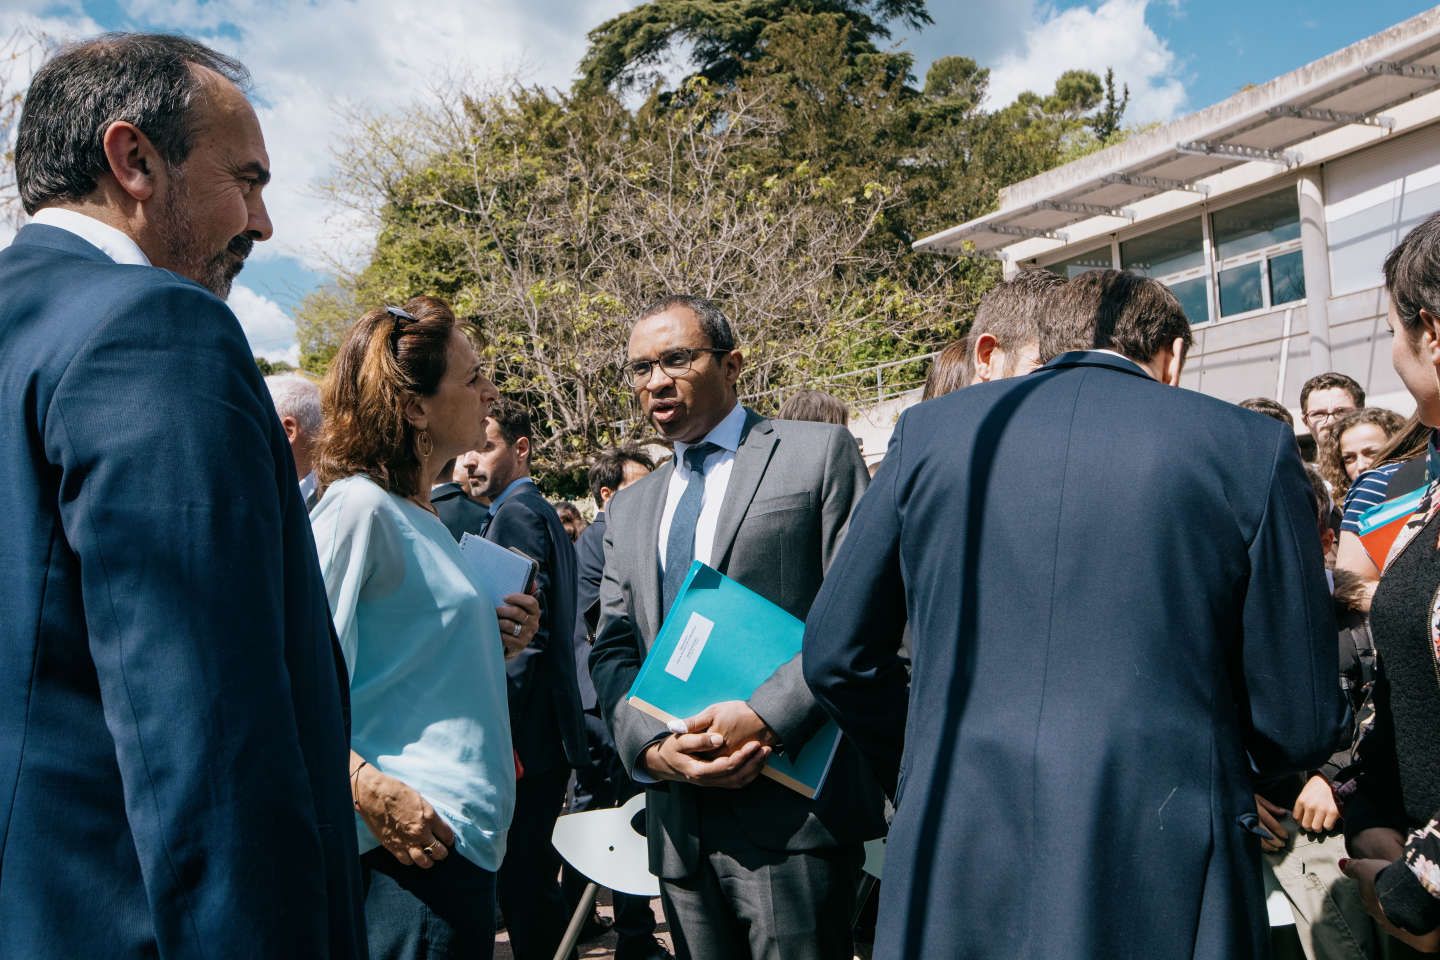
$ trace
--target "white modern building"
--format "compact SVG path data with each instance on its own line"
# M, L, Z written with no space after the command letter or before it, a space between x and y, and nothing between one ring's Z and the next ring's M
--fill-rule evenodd
M1381 268L1385 255L1409 229L1440 208L1440 8L1435 8L1268 83L1245 89L1221 103L1004 189L995 212L918 241L915 249L943 254L1000 258L1008 272L1039 266L1072 276L1093 268L1130 269L1162 280L1177 294L1195 328L1196 344L1185 373L1185 385L1230 401L1266 395L1296 410L1302 382L1316 373L1335 369L1357 378L1375 403L1408 414L1414 407L1392 370Z

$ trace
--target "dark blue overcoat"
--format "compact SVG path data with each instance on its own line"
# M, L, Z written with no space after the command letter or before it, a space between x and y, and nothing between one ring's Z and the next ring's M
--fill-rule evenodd
M861 504L807 621L803 670L816 695L898 792L885 869L876 956L892 960L1055 958L1070 960L1237 960L1265 956L1267 934L1250 773L1313 769L1326 759L1342 728L1336 639L1313 510L1293 438L1276 422L1215 399L1160 384L1118 355L1069 353L1025 378L969 388L909 410L900 420L882 468ZM907 619L913 629L911 687L896 652Z
M178 957L352 958L365 955L353 813L347 783L347 688L293 459L239 324L222 302L200 286L164 270L115 263L77 236L51 226L28 225L0 256L0 676L0 956L27 960Z

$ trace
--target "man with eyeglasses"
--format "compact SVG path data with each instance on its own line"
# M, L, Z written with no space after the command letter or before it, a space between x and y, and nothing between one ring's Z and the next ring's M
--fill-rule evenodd
M1303 421L1318 442L1325 442L1335 422L1343 415L1365 407L1365 392L1357 381L1344 374L1336 372L1326 372L1311 378L1302 386L1300 401Z
M660 879L662 900L679 958L725 960L785 955L786 960L850 960L850 916L862 861L862 842L884 832L881 791L850 746L842 742L821 795L812 801L758 774L772 752L797 752L826 720L803 680L799 655L783 666L747 700L716 704L690 720L686 733L677 735L624 700L693 559L706 563L804 619L869 478L849 431L832 424L767 420L739 404L736 386L744 364L728 320L710 300L670 295L645 308L632 329L623 375L660 437L674 444L675 460L614 496L609 505L600 619L589 663L601 710L631 777L646 786L650 868Z

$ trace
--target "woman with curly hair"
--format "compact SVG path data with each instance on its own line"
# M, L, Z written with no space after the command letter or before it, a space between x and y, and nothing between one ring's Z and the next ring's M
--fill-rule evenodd
M1324 478L1331 485L1332 499L1342 500L1356 479L1376 462L1379 453L1405 426L1404 418L1388 409L1368 407L1347 413L1340 417L1331 429L1327 440L1321 444L1318 465Z

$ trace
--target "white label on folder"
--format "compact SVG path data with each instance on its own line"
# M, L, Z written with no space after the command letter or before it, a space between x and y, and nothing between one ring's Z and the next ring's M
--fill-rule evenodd
M666 665L665 671L684 682L688 682L693 669L703 651L714 626L714 622L697 613L692 613Z

